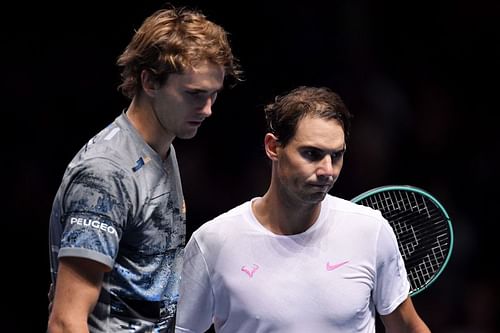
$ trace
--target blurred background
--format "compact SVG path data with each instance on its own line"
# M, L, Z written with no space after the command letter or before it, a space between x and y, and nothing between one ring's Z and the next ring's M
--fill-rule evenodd
M454 225L455 247L447 268L427 290L412 298L418 311L434 332L457 333L490 333L500 331L499 279L496 272L499 262L495 229L499 214L494 199L499 178L498 99L500 59L500 2L491 0L463 1L371 1L365 0L280 2L256 1L171 1L172 4L197 8L229 31L234 51L246 72L246 81L221 93L211 118L205 122L194 139L176 142L188 213L188 235L202 223L252 197L264 194L271 173L263 151L264 120L262 106L275 96L299 85L328 86L340 94L355 117L343 172L331 194L349 199L373 187L392 184L407 184L420 187L432 193L447 209ZM45 332L49 275L48 223L52 202L65 168L73 156L88 139L113 120L129 103L118 93L119 73L115 61L145 17L165 5L164 1L69 1L62 4L17 2L2 10L1 54L3 110L2 171L4 177L3 260L4 293L2 332Z

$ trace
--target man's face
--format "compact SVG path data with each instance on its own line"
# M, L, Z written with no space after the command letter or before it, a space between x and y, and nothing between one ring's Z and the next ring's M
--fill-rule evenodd
M285 147L277 147L277 175L281 189L288 196L307 203L318 203L322 201L339 176L343 163L343 156L346 148L343 128L338 121L334 119L328 120L316 117L306 117L299 121L296 133Z
M199 127L204 119L210 116L212 112L212 106L216 99L218 92L222 89L224 77L224 70L222 66L206 62L181 74L170 74L164 85L160 87L158 92L153 102L153 106L160 121L164 128L171 134L179 138L188 139L195 136Z

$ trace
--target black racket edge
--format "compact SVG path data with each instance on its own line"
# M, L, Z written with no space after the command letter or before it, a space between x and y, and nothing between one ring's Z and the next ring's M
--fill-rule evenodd
M449 232L450 236L450 245L448 253L446 258L444 262L439 269L439 271L428 281L421 286L415 289L410 291L410 296L414 296L418 294L429 287L441 274L447 265L450 259L452 252L454 244L454 234L452 225L451 220L446 210L442 204L432 195L428 192L418 187L410 185L386 185L371 189L362 193L350 200L351 202L358 203L364 199L375 194L383 192L392 191L401 191L416 192L422 195L427 198L432 202L440 209L444 216L448 225Z

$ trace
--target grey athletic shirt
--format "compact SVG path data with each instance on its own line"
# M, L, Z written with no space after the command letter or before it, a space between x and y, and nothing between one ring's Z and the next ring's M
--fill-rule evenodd
M113 269L105 275L101 296L89 321L92 332L138 331L150 326L153 330L172 325L178 296L178 288L186 230L184 201L179 171L174 146L170 147L168 156L165 161L145 142L128 120L123 112L115 121L90 140L77 154L67 168L53 204L49 232L52 282L56 281L58 257L79 257L92 259ZM142 310L152 306L161 306L161 316L152 319L150 314L141 314Z

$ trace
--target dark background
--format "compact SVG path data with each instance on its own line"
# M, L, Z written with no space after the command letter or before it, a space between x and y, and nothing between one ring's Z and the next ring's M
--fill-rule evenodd
M498 182L498 85L500 46L500 5L493 0L424 2L351 0L287 2L259 1L175 1L171 3L197 8L229 31L234 51L246 73L246 81L222 92L214 108L214 113L191 141L176 140L188 212L189 234L203 222L250 198L265 193L270 175L268 163L262 150L264 130L262 106L275 95L300 85L327 85L340 94L354 115L352 136L342 175L331 193L349 199L372 187L391 184L408 184L420 187L434 194L447 209L455 228L455 245L452 257L445 271L429 289L413 298L418 311L434 332L497 332L499 327L498 254L494 229L499 219L494 199ZM49 277L48 223L52 201L67 163L86 141L115 118L129 103L118 92L119 74L115 61L145 17L164 5L163 1L124 2L120 1L68 1L61 4L18 2L2 8L1 55L3 111L2 172L4 177L3 266L2 332L43 332L46 326Z

